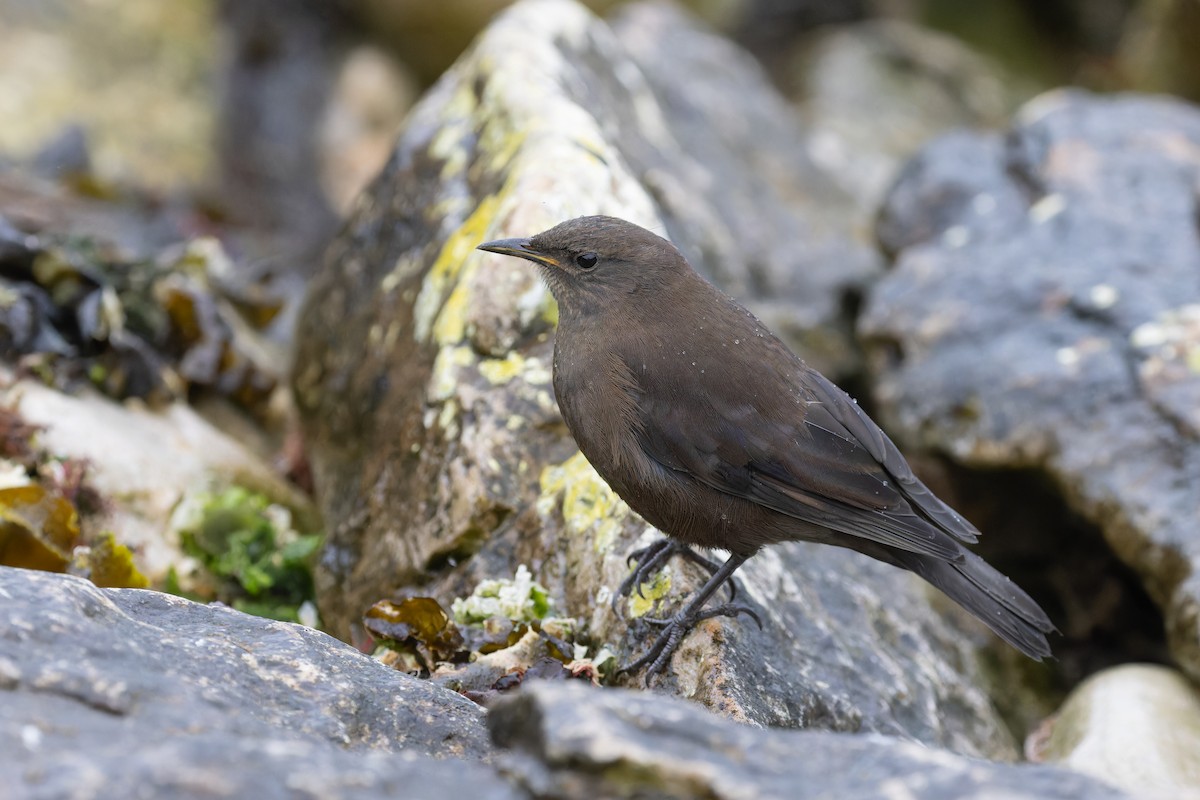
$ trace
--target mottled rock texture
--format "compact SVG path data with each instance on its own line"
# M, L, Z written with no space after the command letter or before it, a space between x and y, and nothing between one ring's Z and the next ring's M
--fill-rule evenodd
M493 755L480 708L458 695L392 670L320 632L150 591L99 589L81 578L0 567L0 733L0 771L17 797L109 797L147 795L182 797L289 797L289 787L304 787L319 795L340 790L352 797L402 786L500 798L513 796L487 770L459 760L486 761Z
M515 776L535 792L564 797L765 798L941 798L1004 798L1037 800L1087 798L1094 800L1126 796L1098 780L1053 767L988 763L881 736L851 736L826 732L764 730L734 725L674 699L621 691L599 693L581 686L544 684L502 702L488 716L496 742L530 759L516 761Z
M1055 92L1025 105L1006 136L960 133L941 138L908 165L881 212L878 235L885 248L896 254L895 267L873 292L860 325L877 372L877 396L885 421L906 440L943 453L964 466L1028 469L1048 478L1076 513L1096 526L1117 556L1135 570L1165 616L1171 653L1189 675L1200 678L1200 435L1200 230L1197 225L1200 178L1200 109L1170 99ZM1055 553L1052 529L1043 551Z

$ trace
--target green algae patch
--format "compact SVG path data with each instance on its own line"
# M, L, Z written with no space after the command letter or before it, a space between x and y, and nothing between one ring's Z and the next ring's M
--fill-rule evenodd
M311 562L321 542L320 534L301 534L292 527L291 513L285 508L272 503L266 496L236 486L220 492L201 494L184 501L173 515L172 524L179 535L184 551L198 561L215 579L214 597L240 610L260 616L289 621L300 621L300 607L314 599L314 588Z
M513 579L492 579L481 581L472 594L466 598L456 598L452 605L452 613L455 621L461 624L480 625L491 618L500 617L517 622L532 622L541 620L549 613L551 605L547 590L535 581L526 566L522 564L518 568Z
M624 521L630 514L629 508L598 474L581 453L577 453L561 464L549 466L544 469L541 476L541 495L537 502L538 512L544 517L549 517L561 498L561 512L568 531L574 534L592 533L596 551L602 553L608 551L616 540Z

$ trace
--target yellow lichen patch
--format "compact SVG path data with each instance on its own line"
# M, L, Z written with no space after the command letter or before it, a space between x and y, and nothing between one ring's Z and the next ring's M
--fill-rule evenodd
M441 309L434 324L433 333L434 340L442 345L452 345L462 341L465 337L466 327L466 315L469 293L468 282L464 279L460 279Z
M630 617L639 618L651 612L658 601L664 598L669 594L671 586L671 579L668 570L664 569L656 573L652 582L633 589L630 593L628 604L628 612Z
M429 147L429 154L444 162L441 173L443 177L450 177L461 174L466 168L470 154L465 143L472 141L475 124L475 114L477 107L474 91L469 82L462 82L440 114L441 124Z
M485 379L494 385L504 385L520 374L525 366L526 360L520 353L512 352L503 359L484 359L479 366L479 370Z
M547 287L539 280L535 280L526 291L517 298L517 311L522 324L525 325L540 317L552 325L557 325L558 312L557 305Z
M442 407L437 419L438 427L442 430L444 438L449 441L457 439L460 432L460 428L458 423L459 405L455 400L449 400Z
M484 359L479 366L479 371L492 385L504 385L520 375L529 385L548 385L553 377L541 360L535 357L526 358L518 353L514 352L501 359Z
M580 452L561 464L549 466L544 469L541 476L541 494L537 503L539 514L550 517L561 495L561 511L567 530L574 534L591 533L596 552L604 552L610 549L630 511L628 507L594 470Z
M413 312L415 337L419 341L426 341L432 332L435 320L446 303L446 294L460 282L463 267L469 256L475 253L475 247L482 242L494 218L498 205L498 196L490 196L483 199L474 211L455 232L448 237L437 258L425 278L415 302ZM448 319L439 325L443 333L450 334L458 331L458 340L438 339L441 344L451 344L462 339L461 331L465 324ZM466 310L466 297L461 302L458 317Z
M429 402L442 402L452 397L459 381L460 369L472 363L475 358L470 346L464 346L442 348L438 353L435 359L429 383Z
M480 132L478 147L479 151L486 154L486 165L489 170L498 172L506 167L520 149L526 138L527 132L523 130L514 130L510 125L501 125L499 121L494 117L486 121Z

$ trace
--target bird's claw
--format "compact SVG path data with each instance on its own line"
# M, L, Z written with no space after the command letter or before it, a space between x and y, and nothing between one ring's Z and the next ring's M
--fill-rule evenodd
M749 606L741 603L727 602L717 606L690 614L683 612L669 618L640 618L646 623L663 629L649 649L643 656L619 669L619 673L630 673L649 665L644 676L644 685L649 686L651 678L662 670L681 643L683 638L695 625L704 620L720 616L733 617L744 614L753 619L761 630L763 624L757 612Z
M697 553L686 545L665 537L648 546L632 552L627 558L627 566L633 566L632 571L619 586L612 599L612 607L614 612L618 611L621 598L629 596L636 589L637 596L645 600L644 586L650 582L650 578L674 555L678 554L702 567L712 575L720 569L720 565ZM735 601L738 589L735 581L731 580L726 584L729 588L729 602Z
M619 586L613 597L612 606L614 612L618 611L620 599L627 596L636 588L639 596L645 598L642 587L649 577L661 567L672 555L675 543L666 537L646 547L635 551L627 557L627 564L633 564L633 570Z

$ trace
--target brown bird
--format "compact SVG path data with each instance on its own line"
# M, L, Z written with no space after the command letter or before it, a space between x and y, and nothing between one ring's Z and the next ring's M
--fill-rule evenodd
M702 278L670 242L636 225L610 216L573 218L531 238L498 240L478 248L534 261L560 306L552 377L560 410L581 451L607 483L642 517L670 537L630 556L637 565L617 596L640 584L675 553L706 565L712 576L680 613L659 623L664 629L648 652L626 669L650 665L646 680L663 667L686 632L700 619L746 613L759 621L752 609L733 600L705 610L704 606L735 571L764 545L797 540L839 545L916 573L988 625L998 635L1036 661L1051 654L1045 634L1055 630L1047 615L1024 591L962 545L977 541L977 529L940 500L917 478L896 446L850 397L795 355L753 315ZM731 554L720 567L695 553L689 546L723 549Z

